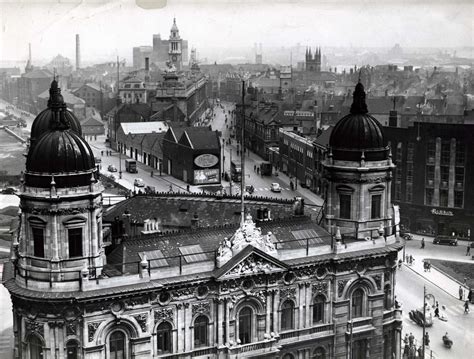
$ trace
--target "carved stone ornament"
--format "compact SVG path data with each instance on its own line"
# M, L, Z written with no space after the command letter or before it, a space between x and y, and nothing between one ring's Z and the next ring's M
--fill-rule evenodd
M148 295L142 295L144 296L139 296L141 297L127 299L124 301L125 309L130 309L136 306L141 305L148 304L150 299Z
M254 296L258 298L261 302L263 305L267 305L266 304L267 295L266 297L267 291L265 290L261 290L255 293L254 292Z
M340 183L351 184L375 183L381 183L385 181L390 180L390 177L386 177L362 178L345 178L337 176L330 176L330 180L334 182Z
M229 261L234 256L247 246L250 245L263 251L273 256L277 256L277 251L274 244L271 240L272 236L270 232L266 235L262 235L260 228L256 227L256 224L254 223L250 214L248 214L245 220L230 239L225 238L221 243L218 249L217 262L217 266L220 267Z
M89 342L92 342L94 338L95 334L97 330L97 329L101 323L102 322L90 322L92 323L88 323L88 338Z
M65 208L54 209L52 208L41 208L26 206L22 206L22 211L26 213L37 215L58 215L56 216L74 215L84 213L95 210L95 209L99 208L99 204L87 207Z
M313 295L317 293L321 293L326 294L327 292L328 287L328 283L326 282L318 282L312 284L312 291Z
M374 279L374 280L378 290L382 289L381 288L381 285L382 279L381 275L375 275L371 277Z
M185 287L176 290L173 292L173 296L177 298L181 298L179 297L194 295L195 288L193 287Z
M284 288L280 289L280 297L281 299L288 298L295 298L296 296L296 288L294 287L287 287L289 288Z
M282 269L261 258L254 255L251 255L242 261L232 269L228 272L227 272L225 276L238 276L251 274L266 273L270 273L274 271Z
M234 279L235 280L230 280L226 281L221 284L221 291L224 292L231 291L239 287L240 287L240 280Z
M346 285L348 281L349 280L339 280L338 283L338 295L339 297L343 295L342 294Z
M67 323L66 326L66 335L68 336L72 336L77 334L77 327L76 322L71 322L73 323Z
M168 307L169 308L165 308L157 309L154 313L154 322L156 323L159 321L165 320L169 320L173 321L174 313L173 314L173 309Z
M197 314L206 314L210 313L210 303L208 302L201 302L192 305L192 314L193 316Z
M133 316L134 318L140 326L143 333L147 331L147 325L148 315L145 313L141 313L143 314L140 314Z
M33 321L26 321L25 324L27 333L28 332L35 332L41 335L42 336L44 336L44 323Z

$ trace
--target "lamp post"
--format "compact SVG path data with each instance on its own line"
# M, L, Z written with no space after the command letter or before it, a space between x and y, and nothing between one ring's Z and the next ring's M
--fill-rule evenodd
M122 148L120 144L118 147L117 145L117 147L119 151L119 178L122 179L122 171L121 162L122 164L121 160L121 156Z
M422 358L425 358L425 344L426 326L426 288L424 285L423 292L423 328L422 347Z

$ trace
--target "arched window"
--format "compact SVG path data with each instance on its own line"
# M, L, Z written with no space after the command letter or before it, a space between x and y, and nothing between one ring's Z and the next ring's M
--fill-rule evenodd
M43 346L41 340L36 335L32 335L29 341L29 345L30 359L42 359L43 357Z
M66 347L67 359L77 359L78 357L78 344L76 341L72 340L71 340L67 342Z
M241 344L246 344L251 342L252 326L252 310L248 307L244 307L239 313L239 337Z
M286 300L283 304L281 308L281 329L282 331L289 330L294 328L294 303L290 300Z
M207 317L203 315L196 317L194 324L194 347L208 346L209 345L208 340L208 327L209 321Z
M167 353L171 353L172 351L172 329L171 324L167 322L162 322L157 328L157 348L158 354Z
M313 324L318 324L323 323L325 319L324 316L324 312L325 300L324 296L320 295L319 295L315 297L313 304Z
M311 359L326 359L326 352L324 348L320 347L319 347L314 350L314 351Z
M281 358L284 359L293 359L295 358L293 354L289 353L287 353Z
M362 289L358 289L353 292L352 297L352 306L351 317L353 318L362 317L363 315L363 309L364 293Z
M121 331L118 330L113 332L110 336L109 342L110 352L110 359L125 359L127 356L125 350L125 334Z
M386 285L384 288L384 309L386 310L390 310L391 308L391 290L390 285Z

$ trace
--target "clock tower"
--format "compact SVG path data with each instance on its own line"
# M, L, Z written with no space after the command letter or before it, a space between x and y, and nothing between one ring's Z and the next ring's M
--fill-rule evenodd
M176 20L174 17L172 27L170 32L169 45L169 60L175 67L179 72L182 68L182 40L179 34L179 30L176 24Z

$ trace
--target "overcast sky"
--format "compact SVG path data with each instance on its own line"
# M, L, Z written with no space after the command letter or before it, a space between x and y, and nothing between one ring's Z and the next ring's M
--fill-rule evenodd
M166 6L156 9L144 9L136 5L135 0L62 0L61 4L52 0L0 0L0 61L23 60L27 58L29 41L32 45L34 59L51 58L59 53L72 59L75 51L75 33L80 34L82 58L85 62L116 56L131 58L133 46L152 45L152 34L160 33L163 38L168 38L173 16L176 17L181 36L202 53L211 48L252 47L256 41L266 46L292 46L299 42L304 45L371 47L390 47L397 43L404 47L446 47L473 46L474 37L473 18L474 1L422 1L418 0L340 1L335 0L315 1L288 0L284 1L245 0L136 0L148 5L159 5L164 2Z

